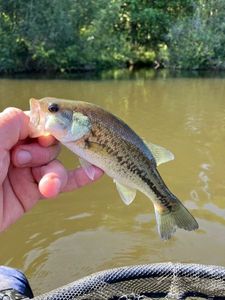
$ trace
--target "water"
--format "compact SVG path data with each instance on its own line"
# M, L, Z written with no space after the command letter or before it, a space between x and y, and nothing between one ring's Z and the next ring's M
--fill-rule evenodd
M28 100L32 97L54 96L89 101L99 105L119 116L147 141L159 144L171 150L176 156L175 161L160 166L159 171L169 187L183 202L198 220L201 229L195 232L185 232L180 229L170 241L161 241L158 235L151 202L139 192L133 204L127 207L121 201L112 181L105 176L95 184L61 196L54 201L42 201L32 210L0 236L0 264L18 268L24 271L29 278L35 294L45 292L94 272L113 267L136 264L160 262L186 262L225 265L224 251L225 247L225 184L224 171L225 159L224 155L225 141L225 78L162 78L149 79L138 75L138 78L119 80L92 80L0 79L0 106L1 110L8 106L14 106L28 110ZM73 168L79 161L65 149L60 158L67 167Z

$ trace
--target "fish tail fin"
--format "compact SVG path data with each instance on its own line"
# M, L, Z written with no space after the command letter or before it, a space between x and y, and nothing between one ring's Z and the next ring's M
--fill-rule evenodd
M194 217L191 214L177 198L176 200L176 204L174 208L170 211L164 212L160 212L155 205L155 209L156 219L158 227L158 231L161 237L161 238L166 240L171 238L172 234L176 231L176 228L181 228L185 230L190 231L198 229L198 224Z

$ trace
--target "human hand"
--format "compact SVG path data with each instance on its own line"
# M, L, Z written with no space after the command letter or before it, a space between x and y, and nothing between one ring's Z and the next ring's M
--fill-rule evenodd
M52 136L44 137L44 136L37 139L29 139L29 117L21 110L14 108L8 108L0 114L0 231L6 229L9 225L13 223L36 204L41 199L55 197L61 192L71 191L92 182L81 168L76 169L68 172L56 158L60 150L60 146ZM93 166L95 173L94 180L97 180L104 172Z

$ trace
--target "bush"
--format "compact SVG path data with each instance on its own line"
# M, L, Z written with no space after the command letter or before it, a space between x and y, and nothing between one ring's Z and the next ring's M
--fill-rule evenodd
M3 13L0 13L0 72L5 72L26 71L27 48L22 38L21 40L14 29L14 26L7 15Z
M166 64L174 68L187 69L208 69L210 68L225 69L225 53L224 49L225 43L225 25L224 21L225 15L225 2L222 0L217 0L209 1L205 0L202 4L197 7L194 15L181 21L176 22L172 27L168 36L168 40L169 58Z
M74 72L83 70L104 69L114 67L125 67L130 65L143 66L169 66L175 68L192 69L215 68L225 68L225 0L156 0L152 1L142 0L89 0L87 6L87 1L79 0L41 0L37 1L29 0L0 0L0 72Z

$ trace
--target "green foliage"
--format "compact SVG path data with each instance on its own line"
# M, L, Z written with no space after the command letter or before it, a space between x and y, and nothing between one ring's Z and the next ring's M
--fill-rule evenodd
M23 40L16 33L14 29L14 25L6 14L2 13L0 13L0 72L14 72L19 70L24 71L24 67L26 60L27 55L27 51L26 46Z
M222 0L205 0L201 1L201 5L196 8L194 15L181 21L178 21L171 29L169 35L169 58L168 62L170 66L183 69L195 69L218 68L225 69L225 25L224 21L225 17L225 2Z
M31 0L0 0L0 72L73 72L77 71L141 65L160 66L164 65L181 68L204 68L213 67L224 68L224 47L225 41L224 32L225 2L221 0L123 0L41 0L37 1Z
M166 36L171 26L175 20L182 18L185 15L190 15L193 11L193 5L191 0L169 0L171 1L157 0L152 1L144 0L127 0L125 1L121 1L120 14L120 22L117 26L121 33L126 36L126 39L129 43L130 51L130 61L134 64L141 62L145 64L153 63L154 61L159 59L159 50L162 45L166 43Z

